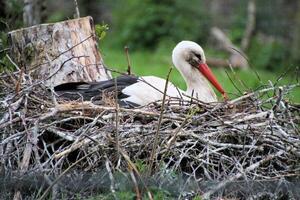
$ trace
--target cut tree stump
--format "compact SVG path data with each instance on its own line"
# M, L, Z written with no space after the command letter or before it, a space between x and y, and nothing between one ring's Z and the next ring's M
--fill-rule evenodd
M15 30L8 33L8 39L10 46L10 56L19 68L23 69L26 74L30 74L33 79L38 81L43 80L46 86L53 87L60 84L68 82L89 81L87 82L107 80L111 78L110 72L106 69L98 49L93 21L92 17L84 17L51 24L43 24L34 26L27 28Z

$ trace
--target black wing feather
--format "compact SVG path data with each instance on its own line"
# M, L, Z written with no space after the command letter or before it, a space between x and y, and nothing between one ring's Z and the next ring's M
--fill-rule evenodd
M94 101L98 101L102 99L103 93L108 93L115 96L115 92L117 92L118 99L121 106L126 106L135 107L139 105L130 102L126 102L121 100L129 96L121 92L123 89L137 82L139 77L127 75L123 75L109 80L98 82L79 82L65 83L54 87L54 91L57 93L60 98L67 100L76 100L80 99L88 101L90 100ZM116 79L117 89L115 86L115 81Z

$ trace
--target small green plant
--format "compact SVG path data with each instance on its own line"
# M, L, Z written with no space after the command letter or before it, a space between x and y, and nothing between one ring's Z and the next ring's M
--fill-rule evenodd
M202 200L202 198L198 195L194 197L193 200Z
M7 35L5 32L0 31L0 72L4 71L5 69L8 70L13 70L14 68L13 64L10 62L7 56L8 50Z
M106 24L101 24L103 25L97 24L96 23L95 28L96 35L99 41L103 39L106 35L106 32L109 30L109 26Z
M134 192L130 191L119 191L118 193L117 191L117 196L119 199L130 200L135 198L136 194Z
M169 191L159 188L153 187L154 188L150 188L151 194L152 192L153 198L155 200L167 200L171 199L169 200L173 199ZM145 192L143 199L144 199L148 200L149 198L147 194Z
M144 161L140 160L137 160L135 163L136 168L137 168L140 173L146 173L147 171L147 165Z

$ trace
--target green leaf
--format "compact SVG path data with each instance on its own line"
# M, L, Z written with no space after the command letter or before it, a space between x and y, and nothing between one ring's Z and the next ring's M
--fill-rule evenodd
M95 32L98 39L98 40L102 40L106 35L106 33L109 29L109 26L106 24L101 24L103 25L97 24L95 26Z

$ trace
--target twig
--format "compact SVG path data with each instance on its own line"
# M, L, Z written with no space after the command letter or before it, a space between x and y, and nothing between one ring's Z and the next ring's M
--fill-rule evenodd
M32 152L33 145L32 143L32 139L37 141L37 134L38 130L37 125L38 127L38 120L37 122L36 120L35 127L33 134L32 132L33 138L30 137L31 133L29 132L27 132L27 142L23 153L23 157L22 161L20 165L20 170L21 174L23 174L27 171L29 164L30 159ZM18 190L17 190L14 195L14 200L22 199L21 192Z
M250 93L235 99L228 102L229 104L233 104L245 99L258 94L263 93L274 90L276 88L272 87L270 87L257 91ZM291 88L299 87L300 84L295 84L293 85L288 86Z
M121 153L124 159L125 159L129 166L130 170L132 169L138 176L140 179L143 185L147 192L148 196L150 200L154 200L153 199L152 195L147 186L141 178L141 176L138 170L135 165L130 159L130 158L126 152L124 150L120 149L120 153Z
M113 195L115 200L118 200L118 198L116 194L115 187L115 181L111 170L110 163L110 162L107 156L105 156L106 159L105 164L110 180L111 184L110 185L110 189Z
M16 68L19 72L20 70L20 69L18 65L12 60L8 54L6 54L6 56L9 60Z
M249 90L248 86L246 85L244 81L240 78L234 70L231 64L229 62L229 68L230 68L232 73L236 80L238 80L243 87L248 90Z
M81 147L90 143L90 139L84 139L81 141L79 141L80 136L77 139L70 147L63 151L59 153L55 153L54 156L54 158L57 159L67 155L68 154ZM82 135L85 134L86 130L91 127L95 125L95 124L98 120L101 115L98 115L91 124L87 127L85 131L80 131ZM94 139L92 140L98 140L96 139L103 136L100 135L96 135L90 138Z
M178 134L187 123L188 121L192 116L188 115L187 115L185 119L181 124L180 126L175 129L177 130L175 130L173 135L170 139L169 141L168 139L166 146L167 144L167 150L168 152L171 146L172 145L173 145L175 141Z
M229 177L227 180L223 181L220 183L216 185L213 186L215 187L202 195L203 199L210 199L211 195L212 195L217 191L224 187L229 183L243 176L243 173L238 173L233 176ZM271 160L284 154L284 151L278 151L277 153L270 155L259 161L251 165L244 170L244 173L247 173L257 168L261 165Z
M64 113L66 112L79 110L80 111L84 110L103 111L115 111L115 107L111 107L105 106L96 105L88 101L83 101L85 102L77 103L71 103L59 104L59 105L55 107L50 109L51 111L40 116L41 120L44 120L57 114L58 113ZM120 113L121 112L125 112L139 114L147 116L150 116L159 117L160 115L161 114L149 111L148 111L141 109L133 109L119 108ZM184 118L176 116L170 115L164 115L164 118L168 119L179 120L177 121L182 121L185 119Z
M75 141L76 139L77 138L73 135L63 131L61 131L52 127L47 128L46 130L51 132L68 141Z
M75 10L75 18L80 18L80 14L77 0L74 0Z
M277 98L276 102L272 108L272 109L274 112L278 110L280 106L281 100L282 102L283 94L283 87L279 87L278 90Z
M80 162L88 157L98 151L98 149L95 150L87 154L86 155L79 159L71 165L58 176L52 183L52 185L51 185L47 188L43 194L38 200L42 200L45 199L50 190L64 175L75 166Z
M134 185L136 195L136 199L138 200L142 200L142 198L141 194L139 190L138 184L133 171L131 166L129 164L129 173Z
M225 70L227 76L234 87L239 93L239 94L243 94L239 88L237 86L230 76L227 70Z
M117 79L114 79L115 89L115 118L116 134L116 148L119 154L119 122L120 120L119 115L119 111L118 96Z
M167 93L169 77L172 70L172 68L170 68L168 73L167 76L165 85L163 98L162 100L161 111L159 116L158 123L156 131L154 138L154 142L152 148L151 154L150 155L149 170L149 174L151 174L153 169L152 169L154 161L155 156L156 154L156 150L159 138L159 131L163 117L163 115L165 104L166 93Z
M129 48L130 47L126 46L124 48L126 56L128 66L127 71L128 75L131 75L131 64L129 56Z

